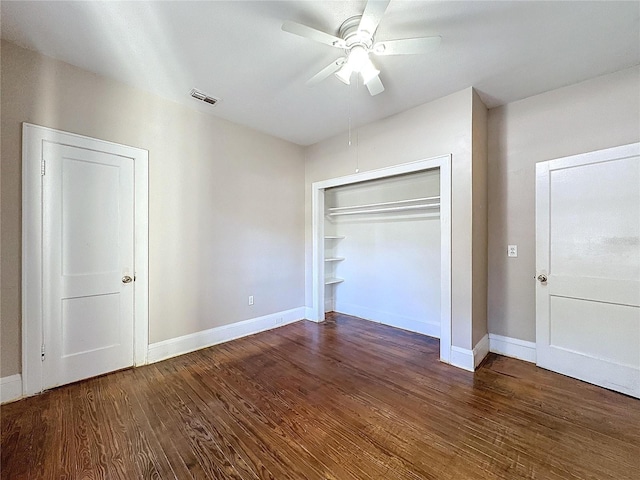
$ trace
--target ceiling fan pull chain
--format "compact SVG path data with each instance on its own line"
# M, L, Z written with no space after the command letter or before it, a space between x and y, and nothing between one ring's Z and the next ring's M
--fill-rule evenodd
M356 166L355 173L359 173L359 130L357 130L356 133Z
M356 129L356 144L355 148L356 152L356 164L355 173L359 173L359 129ZM360 88L360 76L358 76L356 80L356 99L357 97L358 91Z
M351 107L351 96L350 94L348 105L348 147L351 147L352 143L352 128Z

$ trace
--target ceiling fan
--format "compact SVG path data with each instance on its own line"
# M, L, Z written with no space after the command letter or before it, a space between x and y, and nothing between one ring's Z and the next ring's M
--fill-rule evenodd
M362 15L353 16L344 21L339 29L338 37L295 22L287 21L283 23L282 30L294 34L334 47L344 50L345 56L339 58L321 70L305 83L309 86L313 86L333 74L348 86L353 73L359 73L372 96L378 95L384 91L384 87L379 77L380 72L370 58L370 54L381 56L388 55L421 54L431 51L441 43L441 36L422 37L381 41L375 42L375 34L378 26L391 0L369 0Z

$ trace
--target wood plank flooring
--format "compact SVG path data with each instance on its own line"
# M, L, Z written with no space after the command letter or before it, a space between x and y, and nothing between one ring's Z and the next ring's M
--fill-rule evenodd
M144 367L127 370L70 385L2 407L1 478L6 479L304 479L366 479L640 479L640 401L555 374L520 361L491 354L475 375L438 362L438 340L334 313L324 324L301 322Z

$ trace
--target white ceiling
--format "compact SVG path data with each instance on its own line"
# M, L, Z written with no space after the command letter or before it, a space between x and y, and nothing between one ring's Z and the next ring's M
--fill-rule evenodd
M280 29L282 22L289 19L334 34L345 18L362 13L366 1L268 1L30 2L1 1L1 38L94 72L105 75L212 114L305 146L347 130L350 116L354 127L374 121L473 85L490 108L640 63L640 2L414 1L392 0L376 34L376 40L441 35L443 42L437 51L428 55L374 57L387 91L373 98L362 85L345 86L332 76L314 88L305 87L305 81L343 53L339 50L287 33ZM192 86L223 100L213 108L188 96Z

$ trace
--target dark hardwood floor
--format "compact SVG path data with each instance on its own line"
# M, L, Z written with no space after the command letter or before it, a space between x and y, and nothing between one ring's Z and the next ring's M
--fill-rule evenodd
M324 324L301 322L144 367L123 371L64 387L30 398L2 406L1 479L174 479L485 479L640 479L640 401L543 370L527 363L491 354L475 375L438 362L438 340L341 315L334 315Z

